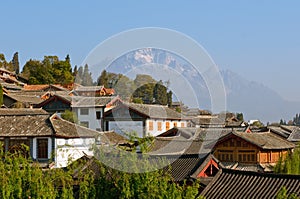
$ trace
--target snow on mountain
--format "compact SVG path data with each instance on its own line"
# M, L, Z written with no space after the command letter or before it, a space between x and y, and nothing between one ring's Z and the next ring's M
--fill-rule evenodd
M203 78L203 74L199 74L196 68L194 67L181 57L163 50L151 48L146 48L144 49L139 49L128 53L120 57L110 64L110 66L106 69L111 72L120 73L124 74L134 79L136 74L140 73L152 75L153 78L157 80L170 81L170 88L173 92L176 91L178 95L176 97L183 101L187 106L194 107L198 106L202 109L211 109L211 101L208 86ZM266 122L269 121L278 121L282 118L287 119L285 120L291 119L300 108L300 103L293 103L285 101L278 93L258 82L250 81L235 73L229 70L221 70L220 73L223 80L227 98L227 110L235 112L243 112L246 118L251 119L259 119ZM200 103L195 103L196 100ZM193 97L190 95L196 95ZM251 77L246 78L251 79Z

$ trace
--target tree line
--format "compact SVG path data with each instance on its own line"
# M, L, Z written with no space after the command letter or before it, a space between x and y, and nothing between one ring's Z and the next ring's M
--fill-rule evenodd
M95 83L93 80L92 75L87 64L83 66L75 66L73 70L72 68L69 54L64 58L66 59L61 60L56 56L44 56L43 60L35 60L31 59L26 62L20 75L24 78L28 79L28 84L57 84L66 85L74 83L80 84L84 86L103 85L107 88L114 88L117 94L124 99L138 103L168 105L172 105L172 92L168 89L170 82L157 81L149 75L142 74L138 74L134 80L122 74L117 74L103 70ZM4 54L0 54L0 66L8 70L13 71L19 74L19 66L18 53L15 53L11 62L6 62Z
M131 79L126 76L121 74L111 73L104 70L101 73L101 74L97 80L97 85L103 85L109 88L114 88L118 94L123 98L132 101L136 103L153 104L167 105L172 106L172 91L168 89L170 82L164 82L161 80L157 81L149 75L143 74L137 74L134 80Z
M19 69L20 71L19 64L18 52L15 52L11 61L10 62L6 61L5 55L2 53L0 53L0 68L3 68L16 73L17 74L19 74Z
M0 163L0 198L6 199L15 198L49 198L53 199L57 198L66 199L78 198L82 199L105 198L146 198L196 198L198 194L199 183L195 182L187 186L184 182L182 185L173 182L172 178L161 170L157 170L149 172L139 173L128 173L117 170L105 165L98 160L94 159L92 167L86 166L91 164L85 164L90 160L83 159L71 164L66 169L51 169L45 170L40 167L39 164L17 152L13 153L4 153L2 149L0 153L2 160ZM143 164L137 164L137 157L136 153L131 153L131 155L124 160L125 165L136 166L129 169L133 170L142 167L148 167L153 166L153 163L146 162Z

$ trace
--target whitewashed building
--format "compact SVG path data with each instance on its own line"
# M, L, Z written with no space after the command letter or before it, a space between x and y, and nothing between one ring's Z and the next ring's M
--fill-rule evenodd
M134 133L139 137L152 136L156 136L174 127L187 127L190 120L179 113L171 109L166 106L158 105L139 104L129 103L120 103L119 105L108 111L104 115L104 130L112 130L122 135Z
M79 100L75 102L72 105L72 109L76 114L78 118L80 125L84 126L91 129L98 131L103 131L103 120L102 120L104 112L106 105L111 103L114 101L120 99L117 97L82 97L77 99Z
M71 162L85 155L93 156L92 144L106 144L110 142L109 137L116 139L113 132L100 132L80 126L62 119L58 116L56 114L52 115L41 109L0 109L0 142L2 143L5 152L21 151L26 156L30 156L33 160L38 162L45 167L50 163L55 167L65 167ZM23 144L29 147L29 151L25 150L22 146ZM117 136L117 140L121 140Z

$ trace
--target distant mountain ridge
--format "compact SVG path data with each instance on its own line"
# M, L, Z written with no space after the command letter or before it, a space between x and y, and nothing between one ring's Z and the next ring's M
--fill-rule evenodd
M227 104L227 110L234 112L243 112L246 119L259 119L265 122L277 122L282 118L286 120L292 119L292 118L300 109L300 102L289 102L285 100L276 92L260 83L247 80L239 75L229 70L221 70L220 73L223 80L226 94ZM134 74L141 73L148 74L157 80L167 81L170 76L164 72L166 68L171 68L173 72L182 78L188 81L191 88L196 94L198 98L200 109L206 109L210 110L211 106L211 101L208 88L203 78L194 67L182 58L169 52L163 50L151 48L146 48L144 49L139 49L128 53L113 61L107 69L108 71L116 73L121 73L128 76L134 76ZM185 104L191 107L195 107L195 103L191 102L191 97L185 94L180 95L179 100L183 101ZM176 90L177 87L182 87L181 90L185 90L186 87L182 86L176 81L170 82L171 88Z

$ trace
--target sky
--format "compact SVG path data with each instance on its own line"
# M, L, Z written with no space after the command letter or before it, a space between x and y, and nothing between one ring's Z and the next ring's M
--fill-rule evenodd
M99 1L93 0L83 1L75 0L69 1L65 0L41 1L34 0L28 1L6 1L2 0L0 8L1 27L0 32L0 53L4 53L7 60L11 60L14 52L19 52L19 57L22 67L30 58L42 60L45 55L56 55L63 59L69 54L73 65L80 65L92 49L111 36L130 29L148 27L157 27L166 28L178 31L192 38L205 48L219 68L232 70L247 79L259 82L273 89L286 99L293 101L300 101L300 95L298 83L298 79L300 72L300 1L253 0L237 1L228 0L224 1L191 0L187 1L164 0L140 1Z

